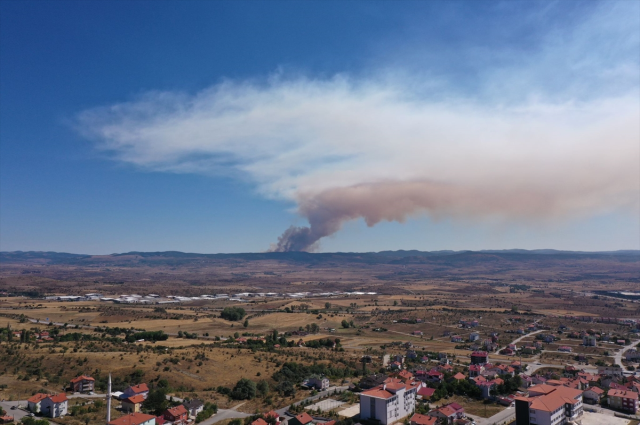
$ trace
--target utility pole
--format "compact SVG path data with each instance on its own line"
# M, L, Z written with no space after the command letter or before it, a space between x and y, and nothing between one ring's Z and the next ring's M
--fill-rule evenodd
M107 410L106 419L107 425L110 421L111 399L112 398L111 391L111 374L109 373L108 381L107 396L106 394L107 400L106 399Z

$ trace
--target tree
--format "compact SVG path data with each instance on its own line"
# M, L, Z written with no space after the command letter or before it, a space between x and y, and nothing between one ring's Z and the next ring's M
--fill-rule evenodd
M330 302L326 302L325 305L325 309L327 309L327 310L331 308L331 304Z
M245 317L246 313L244 309L240 307L225 307L221 314L221 318L231 321L238 321Z
M249 323L248 319L245 319L244 323L243 324L243 325L246 329L249 325Z
M243 421L240 419L237 418L230 421L229 425L243 425Z
M276 388L279 393L284 396L294 396L296 392L294 387L292 383L289 381L284 380L286 381L281 381L277 386Z
M231 393L231 398L238 400L243 400L252 399L256 397L257 389L256 383L246 378L241 378L236 384Z
M143 402L142 406L146 411L153 412L153 414L158 415L162 414L163 411L167 409L169 402L166 397L166 390L163 388L157 388L149 392L147 399Z
M343 319L341 323L341 326L344 328L349 328L350 326L349 322L345 319Z
M257 383L257 392L260 397L264 397L268 394L269 390L269 386L267 382L263 380Z

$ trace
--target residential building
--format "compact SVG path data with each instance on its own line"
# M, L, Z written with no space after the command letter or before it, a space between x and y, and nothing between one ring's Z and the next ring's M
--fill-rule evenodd
M304 412L290 419L289 418L288 425L306 425L310 424L313 425L313 419L308 413Z
M188 419L188 412L186 408L182 405L178 405L178 406L167 409L163 414L164 419L169 422L171 422L175 425L183 425L187 423Z
M27 400L28 406L28 410L33 413L40 413L41 411L41 401L49 396L48 394L42 393L38 393L33 396Z
M632 391L628 391L616 389L610 389L607 393L607 397L608 403L611 408L635 414L638 409L638 393Z
M198 414L204 410L204 404L201 400L197 399L192 399L192 400L184 402L183 405L187 411L190 417L191 417L195 418Z
M64 393L54 395L50 395L45 398L41 401L41 413L45 416L53 418L65 416L68 410L68 399Z
M130 413L132 414L125 415L118 418L109 422L108 421L108 425L156 425L156 417L151 415L140 413Z
M439 418L415 413L411 418L410 421L410 425L436 425Z
M381 424L386 425L394 423L405 417L415 410L415 402L417 391L423 384L414 381L410 383L390 382L361 393L360 398L360 418L363 420L378 420Z
M478 340L480 338L480 334L476 332L472 332L469 337L469 341L473 341L471 342Z
M598 387L591 387L586 390L583 393L584 402L586 402L592 404L597 404L600 400L603 395L604 395L605 391Z
M596 336L592 335L587 335L583 336L583 345L586 346L597 346L597 340Z
M141 404L145 401L145 397L141 394L140 394L129 397L122 400L122 411L126 413L136 413L141 411Z
M572 348L569 346L560 346L559 348L558 346L558 351L565 352L572 352Z
M447 424L453 424L455 420L461 419L465 417L464 408L456 403L450 403L442 406L429 412L428 415L439 419Z
M323 376L313 375L308 379L307 384L308 387L312 387L316 389L317 390L324 390L330 387L330 383L329 379Z
M582 402L583 396L583 391L563 386L538 385L529 388L529 397L515 397L516 425L558 425L570 423L574 423L582 416L583 412Z
M478 364L482 365L488 363L488 353L484 351L475 351L471 353L471 364L477 365Z
M126 389L121 397L123 399L137 395L141 395L146 399L148 395L149 391L147 384L143 383L142 384L131 386Z
M70 390L74 392L89 392L94 391L95 379L89 376L82 375L75 378L70 381Z
M640 350L630 349L624 353L626 360L636 362L640 361Z

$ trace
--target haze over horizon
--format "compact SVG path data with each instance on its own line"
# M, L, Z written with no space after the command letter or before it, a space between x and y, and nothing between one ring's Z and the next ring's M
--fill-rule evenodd
M405 2L400 6L382 2L353 2L336 7L332 2L202 2L23 2L0 3L0 116L0 250L113 253L134 251L235 252L291 251L364 252L404 249L422 250L543 249L602 251L640 248L640 2Z

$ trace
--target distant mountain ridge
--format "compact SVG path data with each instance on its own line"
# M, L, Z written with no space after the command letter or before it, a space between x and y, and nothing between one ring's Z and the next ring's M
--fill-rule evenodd
M526 250L522 249L504 249L506 250L455 251L451 250L433 251L406 250L371 252L345 252L323 253L293 252L235 253L204 254L175 251L141 252L136 251L106 255L96 255L65 253L48 251L6 251L0 252L0 263L39 262L45 262L51 264L74 264L101 261L126 262L135 260L160 261L164 260L187 261L191 259L230 260L256 261L265 260L317 263L324 262L392 263L417 262L432 260L445 259L453 261L467 259L476 261L506 259L513 260L555 257L562 258L578 258L627 257L626 261L640 257L640 250L601 251L597 252L579 251L568 251L549 249Z

